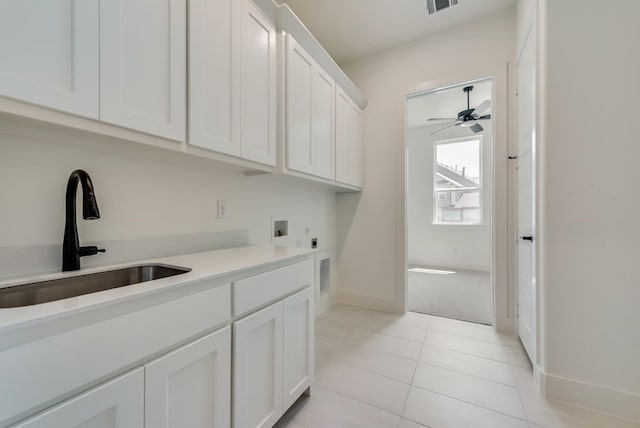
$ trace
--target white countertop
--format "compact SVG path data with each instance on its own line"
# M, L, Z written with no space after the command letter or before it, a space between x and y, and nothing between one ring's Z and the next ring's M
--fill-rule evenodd
M313 254L316 250L273 246L245 246L234 248L152 259L135 261L114 265L89 268L84 268L79 271L13 278L0 282L0 288L31 282L46 281L71 276L83 275L143 264L162 264L190 268L190 272L174 276L51 302L28 306L0 309L0 334L20 328L49 321L81 312L138 298L146 294L150 295L177 287L224 275L232 274L297 257Z

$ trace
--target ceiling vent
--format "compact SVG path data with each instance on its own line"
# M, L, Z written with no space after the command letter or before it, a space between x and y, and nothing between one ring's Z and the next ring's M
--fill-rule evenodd
M426 0L427 8L428 13L431 14L435 13L454 5L458 4L458 0Z

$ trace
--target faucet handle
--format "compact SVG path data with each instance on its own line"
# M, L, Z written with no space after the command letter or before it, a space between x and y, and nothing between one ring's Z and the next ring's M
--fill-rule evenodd
M83 247L79 247L78 253L80 257L94 255L95 255L99 252L104 253L107 251L104 249L100 249L96 246L81 246Z

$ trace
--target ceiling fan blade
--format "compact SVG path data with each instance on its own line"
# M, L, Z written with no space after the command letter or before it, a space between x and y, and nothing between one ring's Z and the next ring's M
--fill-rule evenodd
M457 118L430 118L426 120L429 121L457 121Z
M491 119L491 114L486 114L488 115L484 115L477 118L477 120L486 120Z
M444 131L450 128L460 125L463 122L458 122L440 129L435 131L429 135L434 135Z
M471 130L475 133L479 133L483 131L484 131L484 129L480 124L476 123L469 128Z
M473 114L476 115L481 115L481 114L486 112L491 106L491 102L490 100L486 100L479 105L479 106L474 109Z

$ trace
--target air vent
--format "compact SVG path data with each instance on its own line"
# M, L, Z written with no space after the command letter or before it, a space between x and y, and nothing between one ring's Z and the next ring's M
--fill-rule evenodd
M426 0L427 8L428 13L431 14L435 13L454 5L458 4L458 0Z

